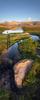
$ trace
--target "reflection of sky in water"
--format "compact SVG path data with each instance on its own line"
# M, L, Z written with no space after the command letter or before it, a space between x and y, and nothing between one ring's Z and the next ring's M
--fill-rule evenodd
M15 44L11 46L8 50L8 52L9 58L17 60L21 59L20 58L20 54L18 48L18 43L15 43Z
M30 35L30 37L34 40L39 40L39 37L35 35Z
M6 30L2 33L5 34L16 33L22 33L23 31L20 27L19 29L13 30Z

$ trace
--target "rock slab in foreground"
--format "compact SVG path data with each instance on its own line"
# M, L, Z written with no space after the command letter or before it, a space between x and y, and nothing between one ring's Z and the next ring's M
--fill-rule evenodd
M33 60L29 60L26 59L22 60L15 64L13 68L14 72L15 84L16 82L17 87L21 88L22 87L22 83L26 73L30 70L33 62Z

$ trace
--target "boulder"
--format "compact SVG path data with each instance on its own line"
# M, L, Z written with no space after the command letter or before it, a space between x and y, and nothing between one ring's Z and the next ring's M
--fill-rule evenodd
M31 68L33 61L34 60L30 60L24 59L25 60L21 60L13 66L14 73L14 77L16 86L20 88L21 86L22 88L22 83L26 74L27 72L28 74L28 72Z

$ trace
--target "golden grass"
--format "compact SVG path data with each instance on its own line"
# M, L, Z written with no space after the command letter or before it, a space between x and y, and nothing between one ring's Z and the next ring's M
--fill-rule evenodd
M0 53L4 52L6 49L18 41L22 39L28 38L29 36L29 35L25 33L21 33L21 34L16 33L16 34L5 35L3 34L1 35L0 33Z

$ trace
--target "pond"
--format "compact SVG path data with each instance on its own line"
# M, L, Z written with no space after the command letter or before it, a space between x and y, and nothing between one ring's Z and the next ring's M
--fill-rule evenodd
M2 33L2 34L6 34L15 33L23 33L23 29L19 28L15 30L6 30L3 32Z
M30 36L34 41L39 40L39 36L35 35L30 35Z

